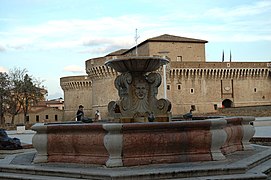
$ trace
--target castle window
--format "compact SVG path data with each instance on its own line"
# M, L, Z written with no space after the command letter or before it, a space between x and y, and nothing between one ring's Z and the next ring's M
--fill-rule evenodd
M39 115L36 115L36 122L39 122Z
M45 115L45 119L49 119L49 115Z
M167 85L167 90L170 90L170 85Z
M55 121L58 121L58 117L59 116L55 115Z
M214 104L214 110L217 110L218 108L217 104Z
M178 90L181 90L181 85L179 83L177 86Z
M26 116L26 122L29 122L29 116Z
M175 60L182 62L182 56L177 56L177 59Z
M254 92L257 92L257 90L258 89L254 88Z
M191 88L190 90L190 94L194 94L194 88Z

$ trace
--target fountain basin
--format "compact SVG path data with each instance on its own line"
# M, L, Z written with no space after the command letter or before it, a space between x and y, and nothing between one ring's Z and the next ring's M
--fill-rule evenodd
M134 56L135 57L131 56L133 57L128 57L116 59L108 60L110 61L105 62L105 66L106 65L116 70L117 71L122 73L127 72L143 72L141 73L155 71L162 65L168 64L169 60L162 58L158 57L154 57Z
M228 154L237 151L247 150L251 150L253 149L249 141L253 136L255 134L255 130L251 124L250 126L250 122L256 121L254 117L233 117L231 118L225 118L226 122L227 120L227 125L224 129L227 134L227 138L224 144L221 149L223 154Z
M237 144L233 141L228 141L230 133L226 128L234 128L236 123L228 124L228 121L235 121L234 118L224 118L193 121L165 122L141 123L107 123L101 124L97 123L89 124L36 124L31 128L37 132L33 138L33 145L38 151L33 163L61 162L68 163L77 163L103 165L107 167L135 166L140 165L202 161L220 160L225 159L224 154L239 150L246 150L250 148L231 148L233 151L226 150L226 147L244 145L243 141L248 142L253 135L253 126L242 122L253 120L253 118L248 119L241 117L237 119L240 120L242 125L238 124L236 129L242 138L236 138Z

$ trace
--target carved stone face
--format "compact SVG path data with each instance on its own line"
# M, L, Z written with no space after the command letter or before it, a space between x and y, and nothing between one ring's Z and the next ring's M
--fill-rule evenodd
M135 86L135 93L138 98L138 99L142 99L146 96L147 92L147 89L145 84L143 83L137 83Z

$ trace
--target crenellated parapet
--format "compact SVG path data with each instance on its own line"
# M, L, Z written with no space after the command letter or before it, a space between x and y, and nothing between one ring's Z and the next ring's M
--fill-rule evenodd
M118 74L115 70L110 67L106 66L104 63L108 60L113 59L110 57L102 57L100 58L96 58L90 59L86 61L86 73L88 74L89 78L94 79L112 78L114 77L115 78Z
M229 79L238 78L245 78L250 77L248 78L266 77L270 76L269 72L270 70L266 68L246 68L226 69L216 69L190 68L171 68L169 72L169 77L172 78L209 78L224 79L231 78Z
M270 68L269 68L267 63L207 63L203 64L199 63L184 63L186 64L180 63L172 63L171 65L171 69L169 70L169 74L168 74L170 78L203 78L228 79L232 79L237 78L235 79L246 78L266 78L270 76Z
M268 69L269 67L269 73L271 77L271 62L270 62L268 63L267 64Z
M60 83L61 87L64 91L69 90L80 89L91 88L92 84L92 80L91 82L90 78L86 75L82 76L73 76L63 77L60 79Z
M104 65L100 66L92 67L88 69L86 69L86 71L87 73L91 79L98 79L102 78L113 77L117 76L118 73L113 69Z

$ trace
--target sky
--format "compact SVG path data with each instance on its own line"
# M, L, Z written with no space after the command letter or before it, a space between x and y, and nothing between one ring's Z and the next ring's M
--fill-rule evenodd
M207 40L206 49L206 60L220 62L223 50L225 55L225 62L232 53L232 61L241 62L271 62L271 0L188 0L101 0L0 0L0 72L8 72L15 68L26 69L31 76L41 81L48 91L47 99L64 97L60 84L60 77L86 75L85 68L85 61L91 58L104 56L112 52L123 48L127 49L135 46L135 30L137 29L139 37L138 43L150 38L164 34Z

